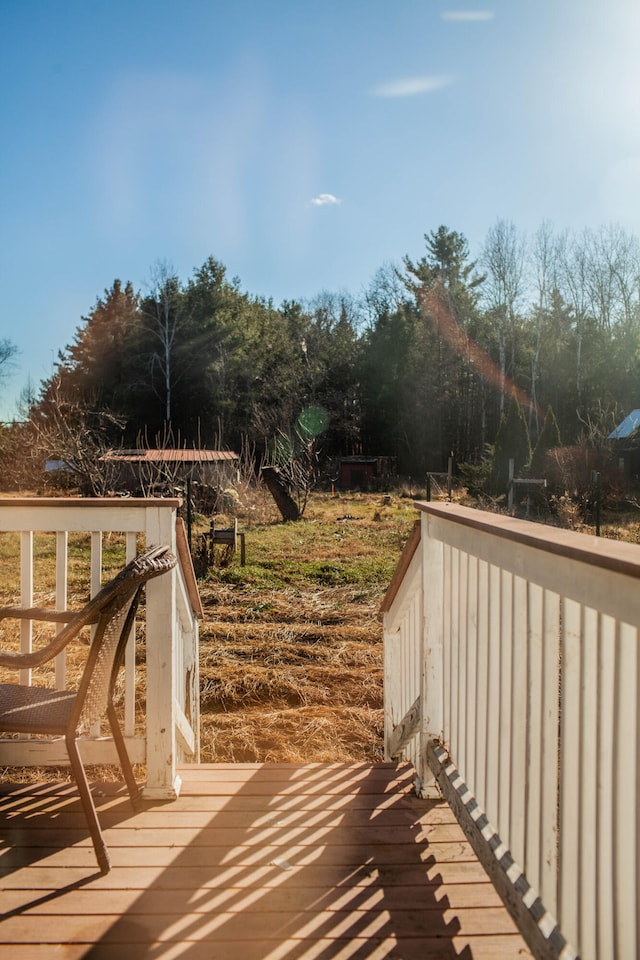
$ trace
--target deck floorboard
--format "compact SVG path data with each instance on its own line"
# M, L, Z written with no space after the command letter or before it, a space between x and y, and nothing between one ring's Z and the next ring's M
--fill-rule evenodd
M113 866L105 877L96 872L94 854L74 787L67 784L0 785L0 960L75 960L84 956L96 960L300 960L433 960L531 957L447 805L414 797L411 768L406 765L328 764L216 764L184 768L182 794L175 802L145 802L141 812L132 812L125 792L119 785L95 784L94 791Z

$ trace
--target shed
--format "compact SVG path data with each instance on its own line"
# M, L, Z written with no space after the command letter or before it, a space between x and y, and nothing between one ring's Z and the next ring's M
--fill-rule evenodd
M636 481L640 478L640 409L633 409L614 429L606 438L612 442L619 466L624 472L627 477Z
M376 489L383 482L387 481L390 475L395 472L395 457L380 457L359 455L340 458L339 486L344 489L351 489L358 488L364 490Z
M239 457L234 451L178 448L168 448L156 449L115 449L107 452L103 459L119 466L117 473L117 484L121 489L133 492L143 487L148 491L150 486L166 483L184 482L188 479L219 488L224 488L237 480L239 467Z

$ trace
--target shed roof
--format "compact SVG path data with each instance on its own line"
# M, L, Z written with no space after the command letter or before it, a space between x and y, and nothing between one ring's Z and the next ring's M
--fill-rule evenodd
M239 461L239 457L234 451L191 449L168 449L121 449L108 451L105 455L105 459L129 462L172 462L197 463Z
M635 409L610 433L607 439L611 440L624 439L630 437L640 425L640 409Z

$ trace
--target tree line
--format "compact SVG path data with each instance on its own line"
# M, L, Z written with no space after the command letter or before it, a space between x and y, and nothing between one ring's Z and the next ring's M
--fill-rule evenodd
M608 414L612 420L640 404L640 243L616 224L578 233L558 232L547 221L528 239L511 222L500 220L490 229L475 260L464 235L443 225L425 235L424 255L381 267L361 295L325 292L308 301L273 302L246 292L212 256L184 282L165 264L158 264L144 293L116 279L82 320L71 343L61 350L52 376L22 397L33 437L48 438L50 457L64 432L94 435L113 447L155 446L161 436L178 445L239 449L247 444L259 454L286 438L315 436L325 458L361 454L395 456L400 474L415 476L444 469L451 454L458 463L479 463L495 440L513 397L522 410L533 444L540 435L547 410L552 408L563 444L571 445Z

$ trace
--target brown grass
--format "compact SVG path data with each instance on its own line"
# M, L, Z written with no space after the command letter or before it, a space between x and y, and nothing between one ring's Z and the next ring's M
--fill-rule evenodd
M215 568L200 587L207 617L201 632L202 760L207 761L369 761L382 759L382 627L377 611L415 514L409 501L377 495L332 496L316 494L311 500L304 519L298 523L246 526L248 567Z

